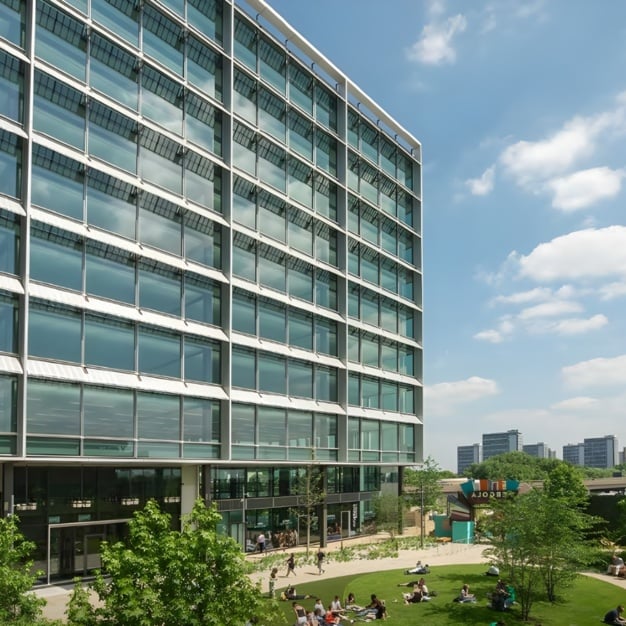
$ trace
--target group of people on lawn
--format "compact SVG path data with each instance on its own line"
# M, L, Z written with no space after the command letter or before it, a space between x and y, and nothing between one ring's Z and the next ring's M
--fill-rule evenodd
M370 597L370 603L365 606L357 605L354 594L349 593L343 606L340 598L336 595L331 603L326 606L319 597L316 598L313 610L307 611L297 600L292 603L293 610L296 616L296 626L318 626L341 625L343 621L354 623L355 619L360 618L365 620L386 618L386 606L374 593ZM310 596L304 596L304 600ZM302 596L295 596L301 599Z

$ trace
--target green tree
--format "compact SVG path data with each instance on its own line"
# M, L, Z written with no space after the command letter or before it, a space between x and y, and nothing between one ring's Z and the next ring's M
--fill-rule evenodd
M35 547L34 543L26 541L19 529L17 516L10 515L4 518L0 518L0 624L20 624L31 626L35 624L46 623L41 616L42 608L45 604L45 600L36 596L32 591L33 584L41 573L33 571L33 563L31 555Z
M299 469L293 490L297 497L298 506L290 509L291 514L299 520L298 527L301 521L305 527L306 535L306 555L309 557L311 537L311 531L314 523L318 521L318 514L319 508L326 498L326 493L324 487L324 477L322 469L318 465L310 464L305 467Z
M274 603L263 598L261 591L247 576L245 560L239 545L233 539L217 531L221 517L215 507L207 507L199 499L188 517L183 518L181 530L171 530L171 515L161 511L155 501L148 502L144 510L136 512L130 522L127 542L102 543L102 569L91 586L100 599L100 607L89 609L91 622L85 615L85 598L78 595L77 616L81 625L98 624L105 626L240 626L253 616L258 618L258 624L280 624Z
M508 572L520 602L522 619L528 620L534 600L544 595L553 603L556 599L560 590L571 584L579 570L590 562L593 542L589 538L596 520L585 513L582 507L584 504L576 487L570 492L566 490L559 493L561 487L557 487L562 476L559 472L548 490L532 489L527 493L509 497L494 504L493 514L487 518L486 525L492 536L492 546L488 551L503 570Z
M477 479L487 479L491 480L510 479L522 481L543 480L556 465L563 462L556 459L542 459L532 456L520 451L515 451L491 457L481 463L472 464L467 470L467 475Z
M424 513L434 510L442 496L442 490L440 482L443 473L441 469L434 459L429 456L418 470L408 468L405 470L404 475L403 487L404 493L410 503L415 506L423 507Z
M406 506L406 502L405 498L391 493L382 493L372 499L372 504L375 516L374 519L377 531L388 532L392 540L401 528L402 515Z

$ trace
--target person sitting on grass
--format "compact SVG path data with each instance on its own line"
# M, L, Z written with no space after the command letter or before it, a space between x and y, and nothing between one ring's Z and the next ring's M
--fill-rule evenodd
M456 600L457 602L464 603L473 603L477 601L475 595L470 593L469 589L469 585L464 584L461 590L460 594Z
M626 624L626 620L621 616L624 611L624 605L619 605L614 609L608 611L604 617L603 623L607 624L616 625L622 625Z
M358 611L356 615L359 617L368 617L376 619L386 619L386 607L382 601L377 598L376 594L371 594L371 602L365 607L360 611Z
M430 572L428 564L424 565L422 564L421 560L418 560L415 567L411 569L406 570L404 574L426 574Z

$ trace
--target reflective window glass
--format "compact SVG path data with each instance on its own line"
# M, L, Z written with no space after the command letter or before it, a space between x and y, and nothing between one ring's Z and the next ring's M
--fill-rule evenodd
M410 347L401 347L399 351L399 371L404 374L411 376L415 374L414 364L415 360L415 356L414 349Z
M233 295L232 304L232 322L233 330L251 335L256 335L256 300L255 296L236 290Z
M288 241L290 246L310 256L313 254L313 229L312 227L313 221L312 217L304 212L294 208L289 211L288 228Z
M334 176L337 176L337 140L322 131L318 131L316 137L316 149L315 158L317 166Z
M288 67L289 79L289 100L311 115L313 112L313 78L310 73L303 68L300 68L295 62L291 62Z
M0 413L0 431L5 432L14 432L17 430L16 417L17 414L16 407L17 396L16 391L16 381L13 377L7 376L0 376L0 406L4 409Z
M135 239L137 215L136 202L136 189L131 185L93 169L88 174L87 201L87 219L89 224L115 233L129 239Z
M348 361L359 363L360 361L360 334L358 330L354 329L350 329L348 333Z
M245 73L235 69L233 79L233 110L236 114L255 125L257 117L257 87L256 80Z
M190 150L185 157L185 196L190 200L205 207L221 212L220 198L216 196L216 174L219 175L220 169L214 165L211 161Z
M249 24L247 20L244 20L242 16L236 14L235 18L234 41L234 52L235 58L249 67L252 71L256 72L257 66L257 30Z
M25 18L26 3L19 0L3 0L0 4L0 37L6 39L17 46L24 48Z
M288 341L291 346L311 350L313 349L313 318L311 315L299 312L295 310L290 309L288 319Z
M292 397L313 398L313 368L312 364L298 361L290 360L289 363L288 374L289 378L288 383L288 395Z
M381 301L381 327L389 332L396 333L398 332L398 307L397 303L384 297Z
M213 442L218 443L221 441L220 430L220 406L218 402L200 398L183 397L183 418L184 422L183 438L185 441L208 442Z
M288 192L289 197L309 208L312 208L313 196L313 174L312 169L300 161L293 159L289 159Z
M317 270L316 275L315 289L316 291L316 305L335 310L337 310L337 277L329 272L322 270Z
M232 259L232 268L233 274L256 283L256 244L253 240L243 235L236 234L234 240L234 247Z
M264 299L260 299L258 305L259 327L259 337L270 340L285 343L286 341L286 312L284 306L274 304Z
M149 5L145 5L143 12L143 45L144 53L150 55L159 62L178 74L182 75L184 38L182 30L177 24L170 20L166 16Z
M257 153L258 157L257 168L257 172L258 178L275 188L285 192L286 188L285 163L285 155L284 150L262 138L258 140Z
M291 149L310 161L313 161L313 126L311 122L299 114L292 110L289 114L289 146Z
M32 181L32 203L42 207L81 221L83 220L84 167L78 162L61 155L41 146L33 145Z
M111 389L89 386L85 386L83 392L83 435L91 437L101 437L132 438L134 433L134 395L132 391L121 389Z
M137 397L137 413L138 437L142 439L163 439L176 440L180 439L180 399L176 396L138 392Z
M86 290L88 294L131 304L135 304L135 261L131 254L116 248L98 242L88 241L86 251Z
M289 411L287 419L288 445L293 447L308 448L312 448L313 423L312 414L307 412L293 411Z
M315 324L315 347L317 352L334 356L337 356L337 322L317 317Z
M317 446L324 448L337 448L337 418L335 415L319 414L315 414L314 417L315 439Z
M233 404L232 409L231 421L232 425L232 439L233 443L247 443L251 444L255 443L256 426L255 411L254 407L249 405Z
M249 182L238 176L234 176L232 200L232 214L235 221L248 227L256 230L256 190L254 184Z
M181 209L176 205L158 196L144 192L140 197L139 218L139 239L142 244L161 249L176 255L180 257L182 248Z
M413 413L415 409L414 404L414 388L400 385L399 388L399 408L400 412L407 413Z
M222 0L187 0L187 16L190 24L197 28L202 34L221 44L223 41L223 7Z
M379 324L379 301L377 295L369 292L363 292L361 298L361 320L366 323L371 325L378 326Z
M406 337L413 338L415 337L414 311L408 308L402 306L398 308L398 322L400 334Z
M139 308L153 310L179 317L181 313L181 273L157 262L145 260L139 262L138 271Z
M379 403L379 381L376 379L367 377L363 377L361 382L362 394L362 406L370 408L380 408Z
M79 363L81 362L81 317L80 313L64 308L37 302L32 302L29 314L29 356Z
M285 446L287 442L286 419L286 412L280 409L265 407L258 407L257 412L258 436L258 442L260 445L279 446Z
M18 216L0 209L0 272L5 273L16 274L18 270L19 238L19 220Z
M160 134L148 129L144 128L140 136L140 176L158 186L180 195L182 194L182 165L180 157L183 152L179 144Z
M23 121L23 100L24 96L23 83L23 63L14 57L0 50L0 114L20 123ZM2 11L0 7L0 16Z
M286 213L286 203L275 196L262 190L258 196L258 208L259 216L258 220L260 232L266 235L282 242L286 242L286 223L285 219Z
M284 101L274 95L266 89L261 88L258 97L258 122L259 128L285 144L285 139L286 127L285 123L286 115L286 106Z
M315 177L314 194L316 212L337 222L337 189L336 184L331 182L323 176L318 173Z
M118 0L100 0L96 2L92 2L92 18L103 25L111 31L123 38L136 47L138 46L139 26L139 4L132 2L121 2Z
M6 352L15 353L17 350L17 299L0 291L0 352ZM2 390L1 392L2 378L0 378L0 406L1 408Z
M361 361L363 365L377 368L379 365L379 344L377 336L367 333L363 333L361 340Z
M185 380L192 381L190 380L219 384L220 380L220 370L221 366L219 345L215 342L205 340L195 339L185 336L184 355Z
M291 297L297 298L311 302L313 301L313 268L307 263L298 259L290 259L287 270L288 276L288 292Z
M90 106L89 113L89 143L88 148L89 154L130 172L136 172L137 156L137 138L138 128L136 122L99 103L93 101Z
M55 67L64 71L81 81L85 81L86 53L86 38L83 24L45 2L38 2L37 7L36 55L40 57Z
M90 40L90 49L89 80L90 86L123 104L137 110L138 89L137 76L138 62L136 58L113 43L98 34L93 33Z
M287 392L286 367L285 358L279 357L265 353L259 353L257 358L258 368L259 392L277 393L285 395Z
M129 371L135 371L135 341L134 324L95 314L87 314L85 320L85 356L84 361L86 365L96 366Z
M414 220L413 198L407 193L402 191L398 193L398 218L405 224L409 226L413 226Z
M282 93L285 93L286 85L286 54L284 50L279 48L274 44L263 37L259 41L258 53L259 59L259 72L262 79L270 84Z
M141 112L144 117L152 120L176 134L182 134L183 108L183 89L182 85L170 79L162 73L148 65L144 65L141 71L141 83L142 87L141 98Z
M185 319L192 320L207 324L219 326L221 323L221 293L219 285L214 285L213 282L203 277L187 273L185 276L184 292L185 296Z
M155 328L140 326L138 332L138 352L139 372L149 374L180 378L181 361L180 356L180 338L177 334L160 331Z
M82 265L83 247L81 239L76 235L37 222L33 222L31 229L30 264L31 279L57 285L78 291L82 291Z
M63 384L37 380L30 378L27 387L26 429L28 433L40 433L64 435L80 435L80 385Z
M350 374L348 380L348 399L349 405L356 406L361 406L360 387L360 377L355 374Z
M381 343L381 368L388 371L398 371L398 347L396 343L383 340Z
M233 347L232 354L232 385L235 387L250 389L256 389L256 376L255 355L254 351L249 350L242 348L237 348Z
M195 143L200 146L205 150L212 152L218 156L222 156L222 114L207 101L193 93L188 92L185 99L185 110L186 138L191 142Z
M361 448L365 450L376 450L380 449L379 423L373 420L361 420Z
M337 234L335 230L330 228L327 224L318 223L315 232L315 257L320 261L336 266L337 264Z
M286 292L286 279L285 256L283 253L265 246L259 256L259 279L261 284L265 286L282 292Z
M317 121L330 130L337 130L337 101L336 96L332 94L329 90L317 83L315 90L315 117Z
M238 123L233 123L233 165L238 168L254 176L256 171L256 151L257 139L254 131ZM237 204L238 211L235 216L239 215L241 207ZM237 198L237 191L235 191L235 199L239 204L239 198Z
M221 226L204 217L190 211L186 211L183 221L184 227L184 243L185 259L211 267L221 268Z
M337 402L337 373L336 369L322 366L316 366L315 377L315 399L322 401Z
M85 128L85 119L84 96L79 92L36 70L35 77L35 89L33 119L33 123L35 130L45 133L65 143L82 150L84 146Z

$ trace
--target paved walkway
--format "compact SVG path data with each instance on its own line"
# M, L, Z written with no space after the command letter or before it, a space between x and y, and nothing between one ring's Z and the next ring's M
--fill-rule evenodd
M345 562L337 562L330 558L326 565L324 573L319 576L316 565L312 564L295 568L295 575L285 576L286 566L280 569L275 588L280 589L290 584L295 586L318 579L325 579L354 574L369 573L374 570L381 571L412 568L418 560L430 565L473 564L485 563L487 569L487 560L483 554L487 546L479 544L473 545L448 543L423 549L400 550L398 556L373 560L361 559ZM42 587L35 592L48 601L43 614L50 619L65 619L65 608L74 585ZM584 574L621 587L626 590L626 579L591 572ZM268 591L269 571L252 574L253 581L260 582L263 591ZM330 553L339 547L332 544L325 552ZM301 547L296 552L303 552Z

